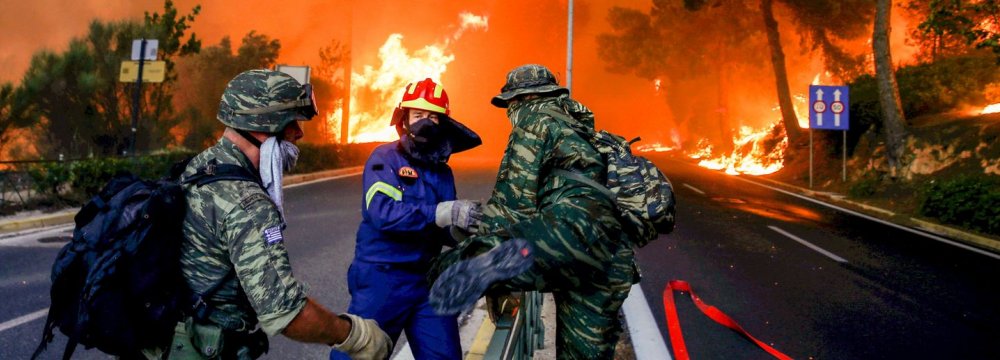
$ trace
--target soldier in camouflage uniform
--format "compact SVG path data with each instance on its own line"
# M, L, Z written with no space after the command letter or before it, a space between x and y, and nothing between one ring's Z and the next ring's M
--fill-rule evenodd
M594 115L588 108L569 97L567 89L557 85L554 75L542 65L523 65L511 71L500 94L492 99L492 105L505 109L513 127L490 200L483 208L483 222L477 236L471 237L440 257L438 268L470 261L486 251L512 238L526 239L534 249L534 263L530 270L505 281L493 284L492 290L535 290L553 293L557 308L557 354L560 359L611 359L621 331L618 312L632 284L638 280L633 250L616 216L615 203L594 188L552 173L555 168L569 170L601 182L605 181L606 165L600 154L577 132L594 133ZM453 265L438 280L444 288L449 284L462 284L461 274L455 277ZM555 119L542 110L566 114L571 121ZM442 298L460 296L453 294L441 294Z
M267 186L280 192L281 165L276 174L266 172L266 163L293 164L298 152L293 143L304 135L297 121L308 120L316 114L311 88L280 72L264 70L251 70L236 76L228 85L221 100L218 118L227 128L217 144L193 158L181 178L185 180L234 169L244 171L243 177L204 184L185 183L184 188L188 202L187 214L183 224L182 269L185 280L193 292L201 296L201 301L191 317L178 324L169 354L169 359L254 359L267 350L267 336L281 334L298 341L327 344L356 358L373 359L386 358L391 351L391 342L375 321L349 314L335 315L307 296L305 286L293 277L282 233L285 226L279 197L269 193L263 186L276 177L278 185Z

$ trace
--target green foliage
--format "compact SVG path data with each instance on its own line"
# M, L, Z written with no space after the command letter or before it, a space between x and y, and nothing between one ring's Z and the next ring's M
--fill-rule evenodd
M10 134L8 131L19 125L18 123L19 117L14 102L14 86L10 83L4 83L0 85L0 154L3 154L5 146L10 143Z
M131 136L132 100L133 91L141 91L138 149L159 149L172 139L168 132L178 123L172 105L172 86L178 77L173 63L175 58L197 52L201 42L192 34L189 38L185 35L200 7L195 7L191 15L179 15L171 0L164 3L163 13L147 13L141 24L133 21L109 22L93 21L86 36L72 40L64 53L41 51L34 55L15 97L15 104L25 109L24 116L37 130L40 155L54 158L57 154L106 155L119 154L128 148ZM166 62L165 82L157 84L144 84L139 90L132 84L123 84L118 82L121 61L130 57L132 40L141 38L160 40L158 57Z
M848 195L854 198L865 198L873 196L877 193L881 183L879 176L874 174L870 174L849 185Z
M78 201L82 201L96 194L110 179L119 174L130 172L142 178L149 179L156 179L165 175L173 164L193 154L182 152L174 152L131 158L111 158L91 159L68 162L49 162L29 167L28 172L33 181L36 191L52 196Z
M927 14L924 20L918 27L919 32L934 40L933 46L943 45L944 49L956 48L954 39L963 39L966 45L971 45L978 49L990 49L996 56L996 60L1000 63L1000 34L996 30L999 25L998 20L1000 16L1000 1L992 0L973 1L953 0L919 0L910 5L924 9Z
M921 215L938 219L945 223L953 224L969 228L989 234L1000 235L1000 181L983 177L974 177L966 176L938 183L933 183L925 189L919 211Z
M36 191L40 193L56 197L60 197L60 188L69 182L71 177L71 173L70 168L67 163L57 162L53 162L29 167L27 171L32 180L33 185Z

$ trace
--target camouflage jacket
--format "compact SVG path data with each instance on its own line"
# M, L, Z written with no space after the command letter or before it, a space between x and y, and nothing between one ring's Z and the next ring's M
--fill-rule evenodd
M603 183L606 172L604 160L588 141L576 132L594 133L594 115L588 108L565 95L557 97L545 97L522 102L508 108L508 115L513 125L491 198L484 208L484 225L480 230L480 234L501 233L510 224L522 221L536 214L540 209L557 202L579 197L609 201L595 189L583 184L557 176L550 176L551 170L559 168L579 173ZM541 112L544 108L567 114L574 119L574 123L566 123Z
M281 332L302 309L306 303L305 287L293 277L282 233L284 224L275 205L259 185L251 181L219 181L200 186L189 184L184 186L189 208L183 224L182 271L187 282L193 291L201 293L224 281L217 291L205 300L213 310L209 320L226 330L253 329L258 322L266 333L272 336ZM191 161L182 176L186 178L213 159L222 164L235 164L256 170L248 158L228 139L222 138L216 145L202 152Z

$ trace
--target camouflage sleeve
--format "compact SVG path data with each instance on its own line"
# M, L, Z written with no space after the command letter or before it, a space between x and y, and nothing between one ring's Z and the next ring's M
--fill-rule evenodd
M535 214L539 205L538 192L541 187L539 175L546 161L548 144L551 140L546 134L544 126L531 126L529 127L516 127L512 130L504 156L501 162L496 184L490 199L483 209L485 225L480 232L494 232L510 224L523 220Z
M305 288L293 276L287 252L283 242L282 225L277 209L273 203L262 190L253 188L249 185L241 189L240 202L227 217L223 235L223 239L227 242L238 279L256 313L261 326L268 335L272 336L282 332L285 328L304 306L306 301Z

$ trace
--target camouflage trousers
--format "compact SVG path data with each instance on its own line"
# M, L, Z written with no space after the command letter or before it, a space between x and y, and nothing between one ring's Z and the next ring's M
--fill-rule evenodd
M431 276L459 260L480 254L511 238L524 238L534 246L534 264L530 270L509 280L492 285L490 292L529 291L553 292L557 310L556 356L560 359L612 359L621 330L618 313L633 283L638 281L638 274L634 264L634 252L627 239L622 238L620 227L612 215L595 215L612 213L605 202L579 199L555 204L543 209L538 215L506 227L502 236L473 236L440 255Z

